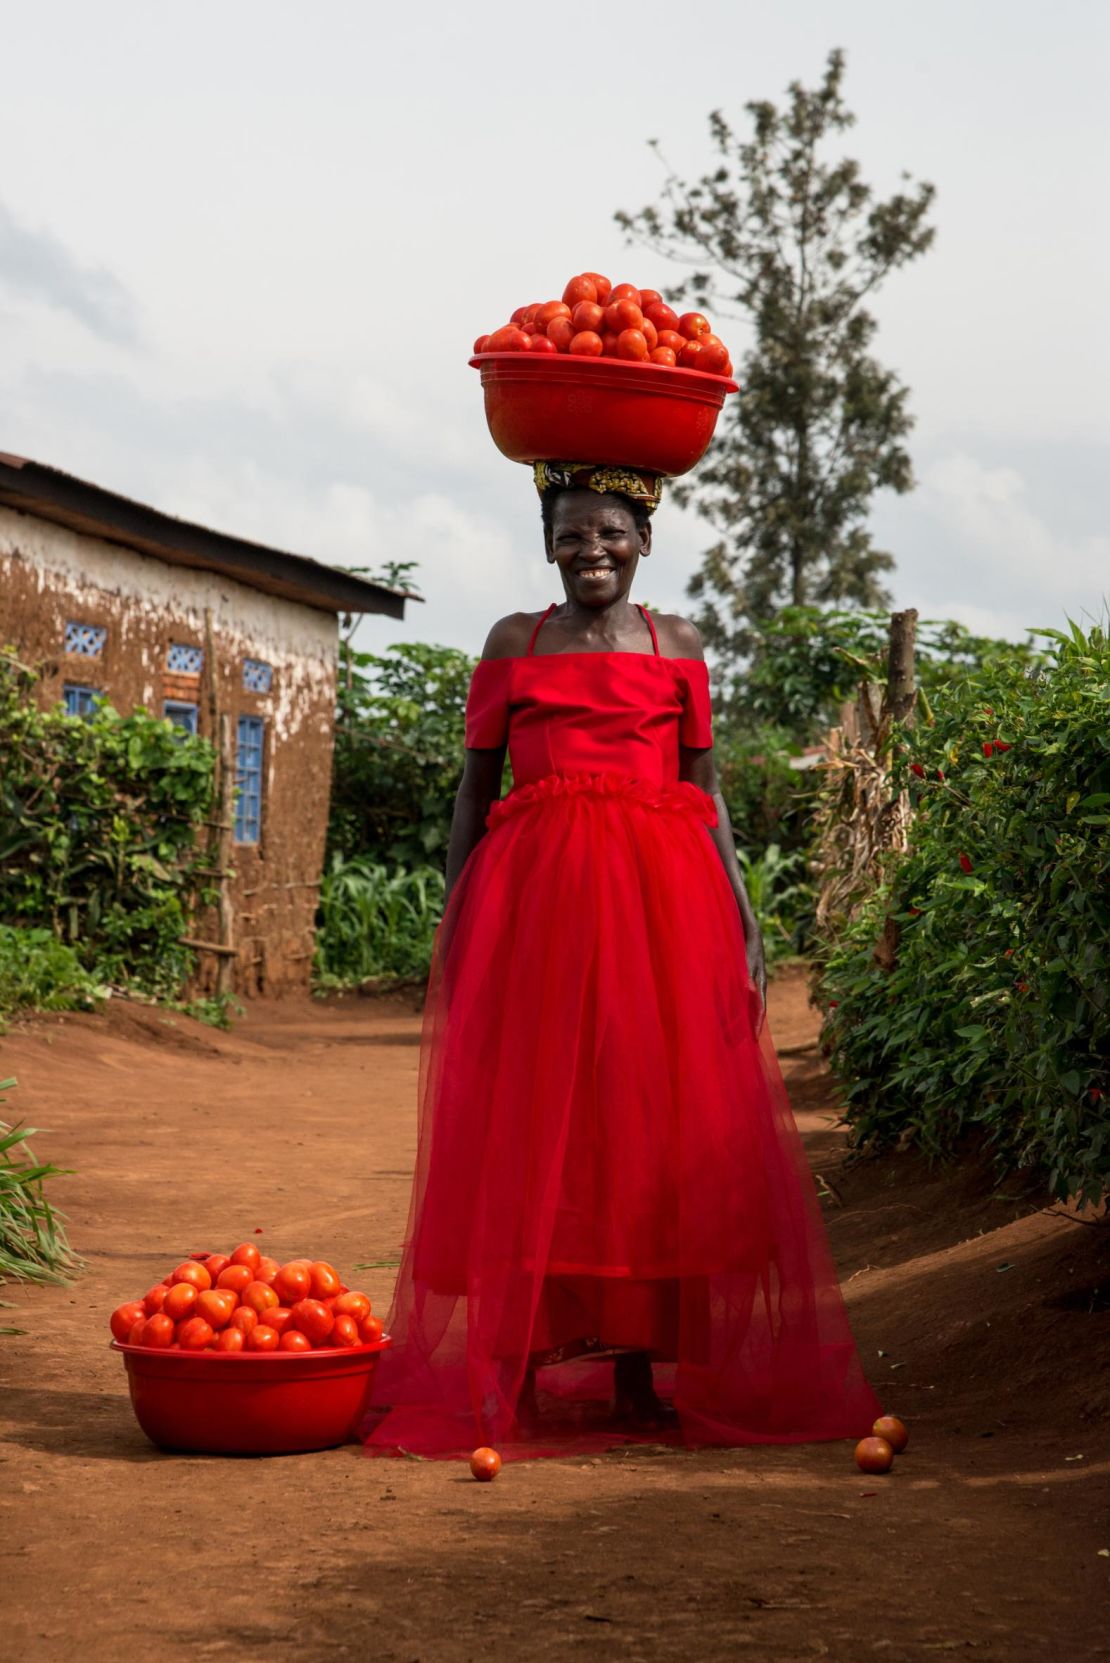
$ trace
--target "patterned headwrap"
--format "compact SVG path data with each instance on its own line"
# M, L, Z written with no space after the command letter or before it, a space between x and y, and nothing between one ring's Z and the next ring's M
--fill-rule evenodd
M627 467L597 465L588 463L540 461L534 464L534 478L537 489L541 496L549 489L587 489L600 493L619 493L645 505L649 513L653 513L661 501L664 476Z

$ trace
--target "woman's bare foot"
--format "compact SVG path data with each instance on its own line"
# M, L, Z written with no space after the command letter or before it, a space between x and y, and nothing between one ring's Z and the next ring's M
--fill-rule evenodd
M614 1388L613 1415L616 1420L640 1429L663 1429L678 1423L676 1411L660 1399L654 1388L650 1358L646 1352L630 1351L619 1354L614 1361Z

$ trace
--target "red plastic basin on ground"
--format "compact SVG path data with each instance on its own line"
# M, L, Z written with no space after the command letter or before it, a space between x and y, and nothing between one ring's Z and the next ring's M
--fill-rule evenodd
M481 354L469 361L480 370L488 425L494 441L503 454L515 462L573 461L632 466L670 476L685 474L697 464L708 447L726 396L739 390L735 381L693 370L603 358L539 355L522 352Z
M300 1353L230 1353L157 1350L112 1342L112 1348L123 1354L132 1403L140 1427L152 1442L164 1449L222 1454L273 1454L311 1451L331 1447L353 1438L368 1405L379 1354L392 1341L385 1335L380 1341L348 1348Z

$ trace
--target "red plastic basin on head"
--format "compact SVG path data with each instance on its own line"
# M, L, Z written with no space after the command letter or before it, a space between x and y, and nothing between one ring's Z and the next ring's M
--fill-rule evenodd
M694 370L619 360L521 352L482 354L469 361L480 370L488 425L494 441L503 454L515 462L574 461L631 466L670 476L684 474L696 465L708 447L727 394L739 391L735 382Z
M300 1353L231 1353L158 1350L111 1342L125 1362L132 1404L140 1426L151 1441L163 1449L223 1454L272 1454L302 1452L332 1447L353 1437L368 1406L379 1353L392 1342L385 1335L380 1341L348 1348Z

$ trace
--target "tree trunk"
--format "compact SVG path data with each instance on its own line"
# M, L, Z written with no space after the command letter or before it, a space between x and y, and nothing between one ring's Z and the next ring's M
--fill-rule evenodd
M912 725L916 693L915 670L915 643L918 612L913 608L892 614L890 627L886 709L892 718Z

